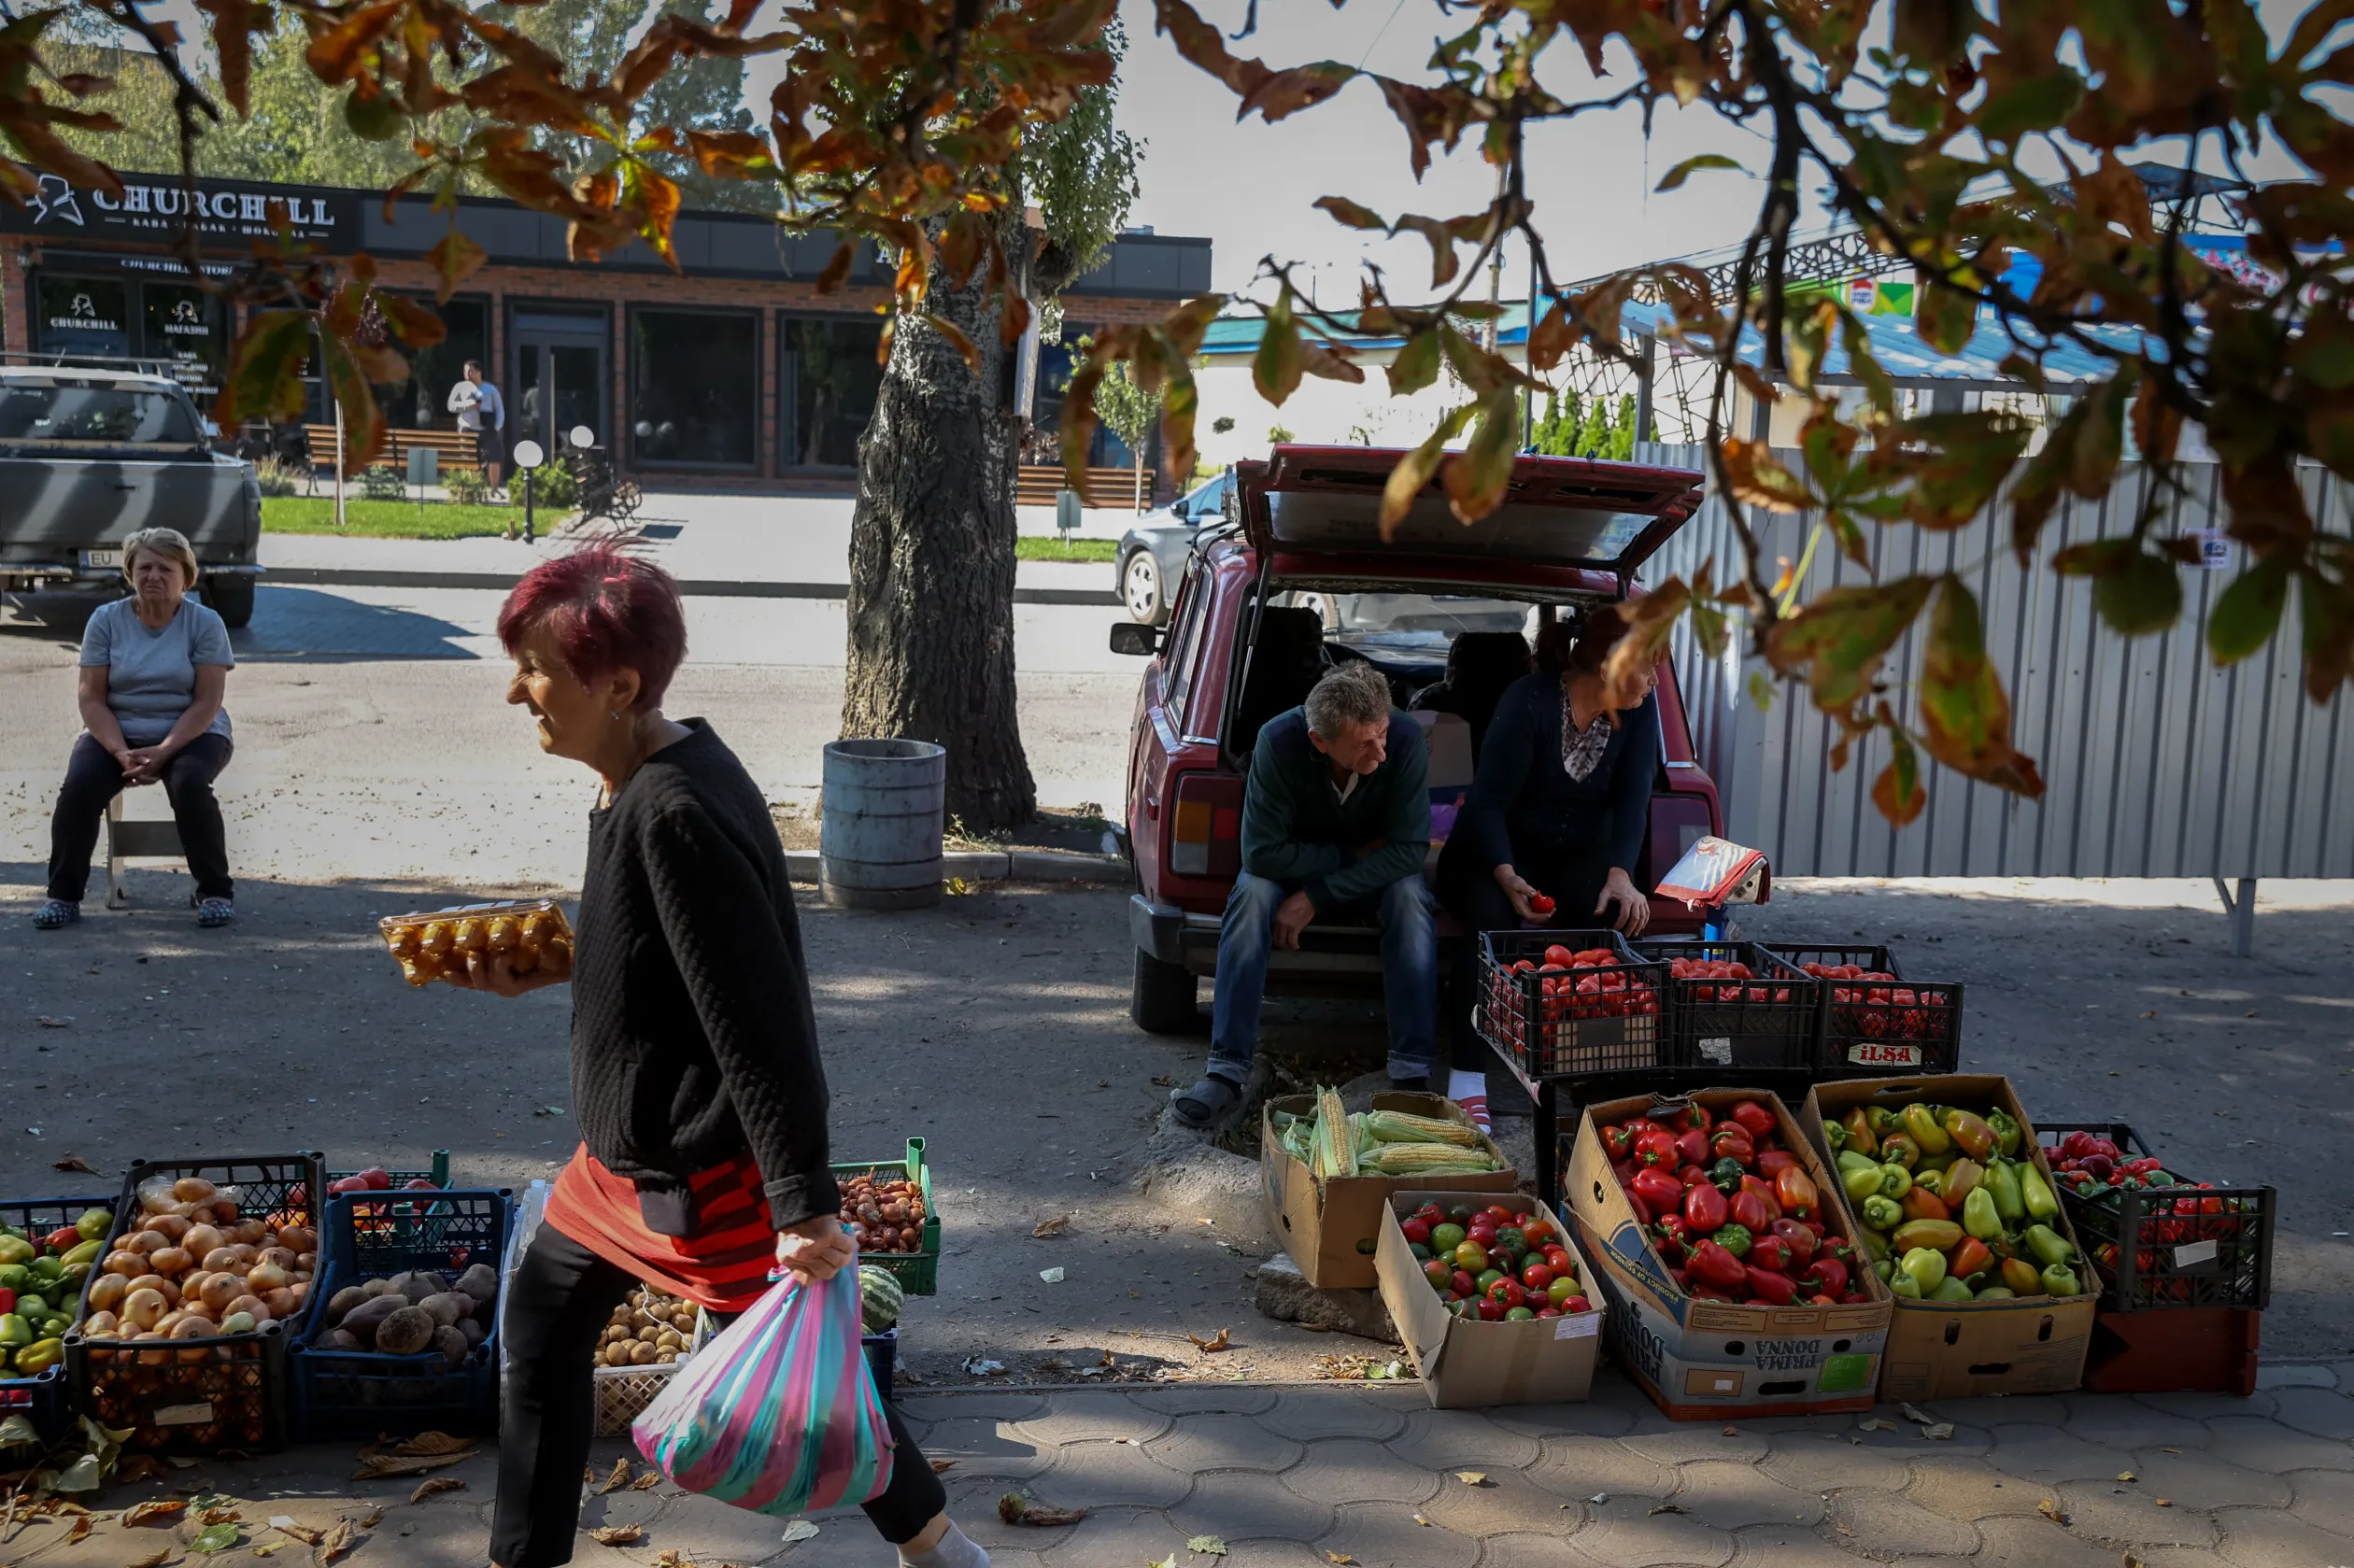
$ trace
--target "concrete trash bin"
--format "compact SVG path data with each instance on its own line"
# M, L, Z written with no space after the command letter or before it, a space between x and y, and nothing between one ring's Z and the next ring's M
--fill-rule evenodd
M820 835L820 880L826 902L842 908L908 909L935 905L942 897L945 748L936 743L902 739L839 740L824 747Z

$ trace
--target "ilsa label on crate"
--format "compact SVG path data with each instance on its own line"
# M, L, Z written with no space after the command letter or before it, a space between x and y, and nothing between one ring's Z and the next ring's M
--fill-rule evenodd
M1847 1053L1849 1063L1859 1066L1914 1068L1923 1066L1924 1052L1920 1046L1876 1041L1865 1041L1851 1044Z
M1594 1313L1578 1313L1560 1318L1556 1321L1553 1337L1558 1341L1591 1336L1599 1333L1602 1319Z

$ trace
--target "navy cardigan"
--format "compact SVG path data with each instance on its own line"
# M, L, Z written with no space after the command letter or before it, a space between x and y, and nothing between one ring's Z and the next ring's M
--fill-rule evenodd
M1601 760L1583 782L1571 780L1562 763L1563 705L1559 675L1539 671L1511 685L1497 704L1479 756L1474 784L1454 832L1486 871L1501 865L1557 864L1603 853L1610 865L1633 874L1642 847L1652 787L1661 755L1661 727L1655 693L1636 709L1623 713Z

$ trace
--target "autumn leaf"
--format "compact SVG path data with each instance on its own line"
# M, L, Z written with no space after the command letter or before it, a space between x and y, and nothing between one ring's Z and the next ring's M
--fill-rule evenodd
M1933 756L1956 770L2031 798L2040 798L2045 787L2032 759L2013 750L2009 741L2010 707L1983 643L1983 627L1976 596L1958 576L1941 578L1924 648L1919 699L1922 721L1921 741Z
M628 1459L624 1457L617 1461L614 1468L594 1490L593 1495L607 1495L627 1486L631 1478L631 1466Z
M173 1548L164 1547L126 1563L126 1568L161 1568L172 1560L175 1555Z
M1033 1228L1032 1235L1034 1238L1043 1238L1064 1234L1069 1231L1074 1216L1067 1213L1042 1221Z
M1054 1508L1036 1504L1018 1492L1009 1492L1001 1496L998 1504L1000 1516L1006 1523L1039 1528L1051 1528L1073 1525L1085 1518L1088 1510L1082 1508L1072 1509Z
M126 1511L121 1521L126 1527L163 1526L177 1522L189 1507L186 1500L166 1500L144 1502Z
M1314 208L1325 211L1346 227L1362 231L1387 231L1387 221L1369 209L1348 198L1327 195L1312 204Z
M1390 540L1447 455L1445 444L1458 434L1477 410L1477 404L1466 404L1451 412L1422 445L1399 459L1385 483L1379 522L1380 532L1384 544Z
M425 259L435 274L437 304L447 304L460 287L489 261L489 251L454 225L426 252Z
M600 1526L588 1532L598 1544L610 1547L619 1547L634 1545L643 1539L644 1530L635 1525Z
M97 1175L96 1171L78 1156L69 1154L64 1158L52 1163L51 1168L61 1172Z
M1440 483L1449 498L1451 510L1458 521L1470 524L1489 515L1501 502L1511 477L1518 452L1521 420L1518 396L1510 387L1499 387L1480 405L1479 423L1464 450L1449 455L1439 468Z
M477 1456L478 1450L469 1448L465 1451L433 1455L407 1455L379 1452L364 1453L351 1478L356 1480L418 1475L461 1462Z
M1816 705L1827 711L1845 710L1865 692L1880 661L1927 602L1937 580L1912 575L1889 584L1834 587L1777 621L1767 635L1765 653L1779 672L1807 671Z
M1187 1549L1197 1555L1226 1556L1229 1552L1227 1544L1219 1535L1200 1534L1189 1537L1186 1544Z
M1680 188L1692 174L1702 170L1723 169L1740 170L1742 166L1738 161L1723 154L1704 153L1684 160L1670 169L1654 189L1655 193L1664 193Z
M1222 1327L1214 1335L1204 1337L1188 1333L1186 1337L1203 1353L1219 1353L1230 1349L1229 1330Z
M1909 737L1899 727L1890 723L1884 727L1891 739L1892 759L1873 784L1871 794L1874 805L1893 826L1902 827L1919 817L1926 803L1926 793L1920 781L1918 754Z
M2276 557L2258 562L2229 584L2217 599L2207 619L2206 642L2215 664L2221 668L2248 657L2269 643L2276 630L2285 607L2290 572L2290 563L2285 558Z
M660 1485L664 1478L659 1471L650 1469L631 1482L630 1490L639 1491L650 1490Z
M1799 512L1812 509L1818 502L1804 480L1782 465L1772 454L1765 442L1728 438L1722 444L1722 454L1734 499L1779 512Z
M1612 713L1624 713L1639 707L1651 691L1650 675L1665 654L1674 626L1691 600L1692 589L1679 577L1671 577L1656 587L1619 607L1627 624L1626 631L1612 646L1602 671L1604 706Z
M1302 347L1299 331L1293 312L1291 290L1285 286L1268 310L1253 368L1253 382L1262 399L1280 407L1297 388L1302 376Z
M232 365L216 401L214 417L222 428L234 430L250 419L287 423L301 418L308 396L304 375L316 348L312 316L305 311L290 310L252 311L232 351Z
M421 1504L431 1497L465 1489L466 1483L463 1479L452 1476L435 1476L423 1481L416 1488L411 1496L411 1504ZM649 1473L655 1475L659 1479L659 1473Z

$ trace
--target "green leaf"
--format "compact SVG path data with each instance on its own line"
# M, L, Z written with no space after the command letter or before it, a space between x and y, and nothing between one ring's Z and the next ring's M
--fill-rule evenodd
M1509 386L1492 391L1480 406L1480 424L1463 451L1451 455L1440 469L1440 479L1456 519L1468 525L1495 511L1508 487L1518 451L1520 428L1518 397Z
M2066 482L2070 490L2088 499L2095 499L2107 492L2122 452L2124 414L2141 374L2138 362L2127 361L2115 376L2084 398L2084 418L2076 425L2069 451Z
M2183 596L2178 572L2173 560L2146 553L2133 538L2123 537L2074 544L2055 554L2052 565L2063 574L2093 577L2095 609L2111 628L2128 638L2168 630L2179 616Z
M1261 397L1280 407L1298 388L1303 373L1303 355L1299 329L1293 314L1291 290L1286 286L1268 313L1254 366L1254 383Z
M1674 166L1661 180L1655 188L1655 192L1666 192L1679 189L1694 172L1711 169L1742 169L1743 165L1731 157L1717 153L1704 153L1685 160Z
M1973 336L1977 328L1978 303L1974 298L1934 279L1926 281L1921 292L1914 328L1923 342L1943 355L1958 354Z
M1425 329L1410 337L1397 353L1386 370L1392 395L1404 396L1422 389L1436 381L1441 367L1442 350L1438 329Z
M1908 576L1891 583L1833 588L1776 623L1766 641L1766 655L1778 671L1807 669L1816 705L1828 711L1843 710L1866 693L1877 665L1927 603L1936 580L1922 576Z
M1466 404L1451 412L1422 445L1399 459L1385 483L1379 525L1382 537L1386 544L1447 455L1446 444L1459 434L1478 408L1478 404Z
M1222 1538L1214 1535L1202 1534L1190 1537L1187 1542L1187 1549L1198 1554L1223 1556L1227 1555L1227 1546Z
M1929 621L1919 689L1922 742L1933 756L1955 770L2028 798L2039 798L2045 788L2032 759L2014 751L2009 742L2010 712L2007 697L1985 651L1982 616L1975 595L1958 576L1944 576Z
M2276 634L2285 606L2291 568L2288 558L2278 556L2260 561L2230 584L2219 598L2209 614L2205 640L2218 667L2235 663L2262 648Z
M1925 805L1927 797L1919 778L1919 759L1915 746L1902 728L1892 725L1886 727L1892 742L1892 759L1874 783L1871 794L1876 807L1893 826L1902 826L1918 818Z
M1746 686L1748 698L1761 713L1770 712L1773 695L1771 685L1762 671L1752 671L1749 675Z
M226 1550L237 1544L240 1533L238 1524L232 1522L224 1522L207 1528L198 1534L191 1544L190 1550L201 1553L213 1553Z
M2011 143L2029 134L2053 128L2067 119L2081 99L2084 83L2074 72L2063 65L2045 74L2015 81L2000 92L1990 94L1978 112L1978 122L1981 134L1991 141Z
M301 310L252 311L233 350L231 366L217 402L215 417L224 430L234 430L251 418L285 423L301 418L307 396L303 375L314 350L313 316Z

